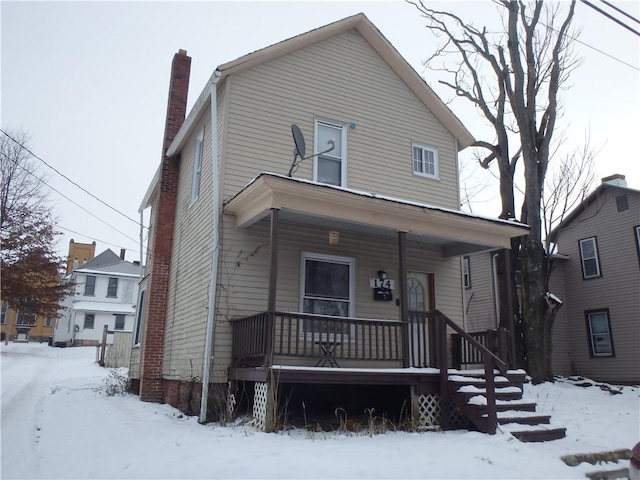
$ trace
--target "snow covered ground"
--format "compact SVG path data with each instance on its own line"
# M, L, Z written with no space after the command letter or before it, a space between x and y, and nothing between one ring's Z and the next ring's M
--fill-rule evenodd
M612 394L596 386L580 387L568 381L526 387L525 397L538 402L540 411L552 414L553 422L568 428L567 438L547 443L521 443L504 431L492 436L466 431L414 433L394 432L381 435L351 434L294 430L272 434L261 433L243 424L223 427L216 424L200 425L195 417L187 417L167 405L143 403L134 395L109 396L104 393L110 370L95 364L95 348L54 348L41 344L0 344L1 370L1 478L270 478L481 478L502 479L531 478L584 478L586 472L600 470L604 467L585 463L575 467L566 466L560 459L561 455L630 448L640 439L640 391L638 387L615 387L622 393ZM617 464L618 468L628 466L628 461Z

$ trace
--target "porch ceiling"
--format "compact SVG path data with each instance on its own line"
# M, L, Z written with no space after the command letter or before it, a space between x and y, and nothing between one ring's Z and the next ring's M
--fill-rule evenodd
M235 216L237 228L247 228L266 216L270 209L279 209L281 220L290 222L364 234L396 238L398 231L407 232L407 240L441 246L444 256L453 256L497 248L510 248L510 238L528 234L528 226L520 223L481 217L443 208L297 179L274 174L262 173L232 198L225 202L224 213Z

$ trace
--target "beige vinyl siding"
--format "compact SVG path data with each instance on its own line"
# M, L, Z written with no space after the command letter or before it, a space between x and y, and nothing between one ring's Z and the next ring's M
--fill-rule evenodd
M558 242L560 253L571 256L565 267L566 307L571 334L571 345L575 373L606 381L640 382L640 320L640 271L633 227L640 224L640 193L608 187L603 197L599 198L563 231ZM608 308L615 357L590 357L589 343L584 311ZM583 280L578 241L592 236L596 237L602 277ZM617 213L615 196L627 192L630 210Z
M169 291L167 302L167 316L163 373L166 378L187 381L194 379L201 380L205 343L209 296L209 286L211 282L211 265L214 229L213 222L213 174L214 162L212 156L211 107L205 109L180 155L180 166L177 202L173 241ZM199 198L191 203L194 153L196 138L204 130L204 135ZM223 84L218 90L217 98L218 104L217 132L219 144L223 144L226 88Z
M465 289L465 307L467 311L466 318L466 327L468 332L476 332L496 328L497 324L494 295L494 283L492 263L493 252L481 252L470 255L469 258L471 281L471 288Z
M347 187L458 209L457 171L454 138L355 30L340 35L268 62L229 78L229 122L226 140L225 197L235 194L262 170L286 175L291 164L293 145L290 130L291 123L298 124L306 138L307 154L313 153L314 117L345 123L347 132ZM435 180L412 175L412 141L439 148L440 180ZM295 176L311 180L313 159L303 161ZM352 122L357 126L353 129L349 127Z
M398 239L366 236L346 231L340 231L340 244L332 246L328 244L328 233L326 229L281 222L278 240L278 271L276 309L285 312L301 312L300 297L300 264L303 252L350 257L355 258L355 301L354 316L362 318L399 320L399 309L395 301L398 290L394 290L394 302L374 301L368 279L377 275L378 270L386 270L388 278L398 281ZM224 216L224 246L220 261L216 332L214 351L214 377L224 380L227 368L231 362L231 327L230 320L266 310L267 302L269 243L269 220L265 219L245 230L233 228L234 217ZM433 273L435 278L436 307L462 325L461 282L458 258L443 258L439 248L420 245L409 242L407 248L407 268L412 271ZM350 362L355 365L366 366L361 362Z

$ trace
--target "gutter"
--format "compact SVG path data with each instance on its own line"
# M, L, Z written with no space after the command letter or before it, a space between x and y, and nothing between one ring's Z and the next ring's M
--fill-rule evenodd
M212 184L213 188L212 195L213 243L212 247L211 274L209 286L209 295L203 363L202 387L199 423L205 423L207 418L208 390L211 373L211 364L215 357L214 353L216 296L217 288L217 276L219 261L220 229L221 208L220 179L220 164L218 139L217 104L217 84L221 76L220 70L215 70L211 78L210 86L212 147Z

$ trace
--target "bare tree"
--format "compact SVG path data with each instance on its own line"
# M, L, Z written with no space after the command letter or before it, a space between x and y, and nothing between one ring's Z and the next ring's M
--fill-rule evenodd
M71 284L60 285L60 275L63 270L64 261L55 253L55 239L58 234L51 212L47 205L43 188L44 182L38 175L38 169L35 161L24 147L29 137L23 132L2 133L0 140L0 169L2 176L0 187L0 253L2 281L1 286L1 297L13 308L27 314L38 316L57 311L60 300L70 292Z
M520 327L514 336L519 340L518 363L526 368L536 383L553 379L551 368L551 329L555 315L546 300L548 285L548 261L542 242L543 226L541 212L544 182L550 157L550 147L559 112L558 93L570 73L579 63L571 52L569 31L574 14L575 0L567 5L538 1L527 3L523 1L495 0L503 15L503 30L496 32L477 28L454 14L429 8L421 1L409 1L421 12L431 30L445 41L428 61L429 65L444 72L449 78L441 81L459 96L473 103L493 128L494 139L477 141L476 146L486 149L489 154L479 162L485 169L494 161L498 164L501 207L500 219L517 218L514 195L514 178L518 164L523 164L525 186L519 221L529 224L530 230L526 237L513 240L509 258L504 253L500 259L500 267L505 274L501 275L500 298L508 298L507 291L514 291L516 257L520 257L522 268L522 297ZM501 304L500 322L504 327L513 324L510 312L518 312L517 304ZM437 66L435 61L444 59L449 62L453 57L454 67Z

